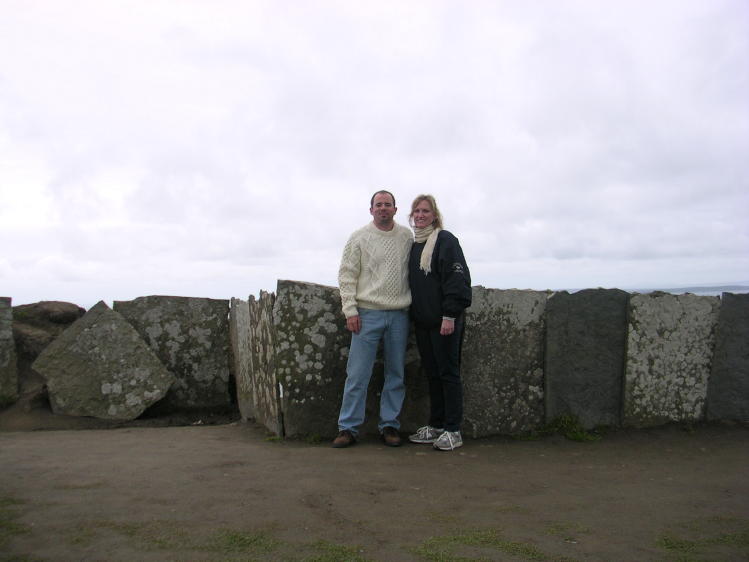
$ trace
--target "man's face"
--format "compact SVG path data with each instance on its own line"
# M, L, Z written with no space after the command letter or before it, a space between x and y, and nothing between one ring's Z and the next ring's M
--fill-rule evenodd
M370 212L374 219L375 226L381 229L388 230L392 227L394 223L393 218L397 210L394 204L393 199L389 194L379 193L374 197L373 206L370 208Z

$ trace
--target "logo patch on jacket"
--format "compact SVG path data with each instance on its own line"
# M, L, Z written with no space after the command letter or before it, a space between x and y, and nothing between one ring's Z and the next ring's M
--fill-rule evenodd
M452 272L457 273L463 274L463 267L461 263L457 262L456 262L452 264Z

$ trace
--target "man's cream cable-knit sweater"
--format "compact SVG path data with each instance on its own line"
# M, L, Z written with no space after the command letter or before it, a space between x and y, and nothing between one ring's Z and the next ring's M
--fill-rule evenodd
M371 222L351 235L345 246L339 271L339 285L343 311L347 318L357 315L359 307L363 308L383 310L395 310L407 308L411 302L411 298L408 281L408 257L414 239L410 229L396 224L391 231L381 231Z

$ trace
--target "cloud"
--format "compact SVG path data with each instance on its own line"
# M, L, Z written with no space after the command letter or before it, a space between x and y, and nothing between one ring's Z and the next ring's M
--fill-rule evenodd
M513 2L384 2L367 5L330 1L279 6L272 2L155 2L64 3L9 2L0 25L0 283L17 300L67 297L87 305L104 298L159 292L231 297L274 287L278 277L334 284L341 249L349 233L369 220L369 196L384 187L397 194L400 221L405 224L411 199L421 192L436 194L449 228L460 237L477 283L495 287L634 286L668 286L749 279L749 189L745 156L749 151L749 36L746 32L748 6L740 0L594 3L572 0L542 5Z

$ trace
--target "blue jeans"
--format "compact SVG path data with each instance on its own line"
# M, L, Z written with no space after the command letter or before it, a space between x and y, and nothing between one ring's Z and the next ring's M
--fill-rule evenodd
M381 432L387 425L399 430L400 426L398 419L405 396L404 373L405 357L409 328L408 310L383 310L359 309L361 324L360 332L352 335L347 365L347 375L338 423L339 430L350 430L354 435L358 434L358 427L364 422L367 392L380 340L384 343L384 382L380 402L380 418L378 427Z

